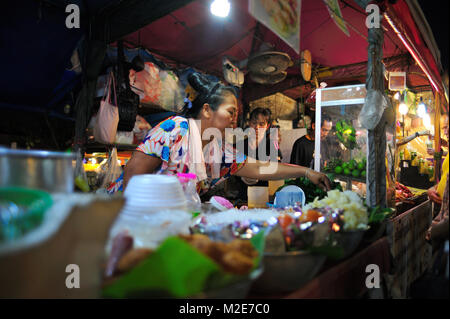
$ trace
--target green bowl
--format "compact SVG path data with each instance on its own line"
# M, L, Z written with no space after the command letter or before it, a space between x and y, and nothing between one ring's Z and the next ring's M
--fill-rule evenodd
M22 236L39 226L42 222L45 215L46 210L52 206L53 202L50 194L44 191L19 187L7 187L3 188L0 188L0 205L0 219L0 242L12 240ZM6 213L6 207L9 207L8 212L10 213ZM11 214L12 210L16 213Z

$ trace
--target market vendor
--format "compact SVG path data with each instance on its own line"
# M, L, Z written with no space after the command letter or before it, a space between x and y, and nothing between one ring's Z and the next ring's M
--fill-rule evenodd
M272 115L270 109L267 108L257 107L250 113L248 126L246 130L250 128L254 130L256 134L249 134L249 136L243 140L244 154L251 157L264 162L268 161L277 162L281 162L282 156L279 146L279 140L280 136L279 127L271 125L272 121ZM233 199L239 199L247 202L248 188L250 186L269 187L268 181L242 177L232 176L226 183L226 192L225 197Z
M255 130L255 135L244 140L244 154L262 161L281 162L281 153L279 147L277 136L271 136L271 130L270 130L272 121L270 109L257 107L251 112L249 118L249 128ZM268 186L267 181L259 182L258 184L258 180L242 177L242 179L246 185L263 186Z
M444 195L444 191L446 183L449 170L449 156L447 151L445 159L442 165L441 172L441 179L438 184L435 185L428 189L427 193L430 200L439 205L442 203L442 199ZM446 114L440 118L442 122L441 126L447 139L447 146L448 148L449 130L449 118ZM434 155L434 152L428 152L430 153ZM444 141L446 140L441 140Z
M226 128L232 128L236 119L237 105L236 93L232 87L225 86L220 83L213 83L201 74L193 73L189 78L188 94L185 105L183 116L173 116L160 123L150 130L145 139L138 147L127 164L121 177L109 187L108 192L123 191L131 177L138 174L175 174L179 172L191 172L197 175L197 184L199 193L204 193L211 187L219 183L232 175L263 180L277 180L304 176L323 189L330 190L330 182L326 175L308 168L294 165L274 163L263 163L255 159L251 159L237 152L227 143L223 142Z
M291 154L290 163L293 164L300 165L308 167L312 167L314 151L315 149L315 122L313 121L310 128L307 129L307 134L301 137L295 141L292 150ZM324 141L327 137L332 129L332 121L330 117L326 115L322 115L321 122L321 126L320 135L321 141ZM321 159L330 159L331 157L329 147L329 143L321 143ZM339 156L335 154L337 157Z

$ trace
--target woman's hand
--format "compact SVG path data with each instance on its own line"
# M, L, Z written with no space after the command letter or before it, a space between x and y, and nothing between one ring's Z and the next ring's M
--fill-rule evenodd
M305 172L305 177L306 177L312 182L323 190L327 191L331 190L331 182L327 176L323 173L314 171L315 170L309 169Z
M442 200L436 190L436 186L432 186L434 187L429 188L427 192L429 199L433 202L438 204L442 204Z

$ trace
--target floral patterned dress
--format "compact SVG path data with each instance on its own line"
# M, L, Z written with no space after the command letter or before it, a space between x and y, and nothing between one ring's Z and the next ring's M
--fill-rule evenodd
M185 173L189 172L188 162L189 130L188 120L180 116L172 116L151 129L143 141L136 150L148 155L156 157L162 160L161 166L153 173L157 174L164 174L175 175L178 173ZM229 143L223 143L222 148L223 154L220 166L220 177L214 179L209 177L207 180L199 182L197 186L198 193L203 193L208 192L209 188L222 182L234 174L245 165L246 159L245 155L237 152ZM123 191L123 173L118 179L107 188L108 193L112 194ZM206 173L211 177L211 165L206 162Z

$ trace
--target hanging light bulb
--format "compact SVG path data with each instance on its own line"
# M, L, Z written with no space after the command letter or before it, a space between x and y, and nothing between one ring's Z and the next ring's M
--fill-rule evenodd
M400 92L397 92L394 96L394 97L396 100L400 100Z
M211 5L210 8L212 14L219 17L224 18L228 16L230 9L230 4L228 0L214 0Z
M407 105L403 102L401 102L399 106L399 110L400 114L405 115L407 114L409 109Z
M431 129L432 125L431 127L431 119L429 115L429 114L426 113L422 119L423 123L423 124L427 129Z
M427 114L427 110L425 104L423 102L422 96L420 99L420 102L417 109L417 115L421 118L423 119L426 114Z

